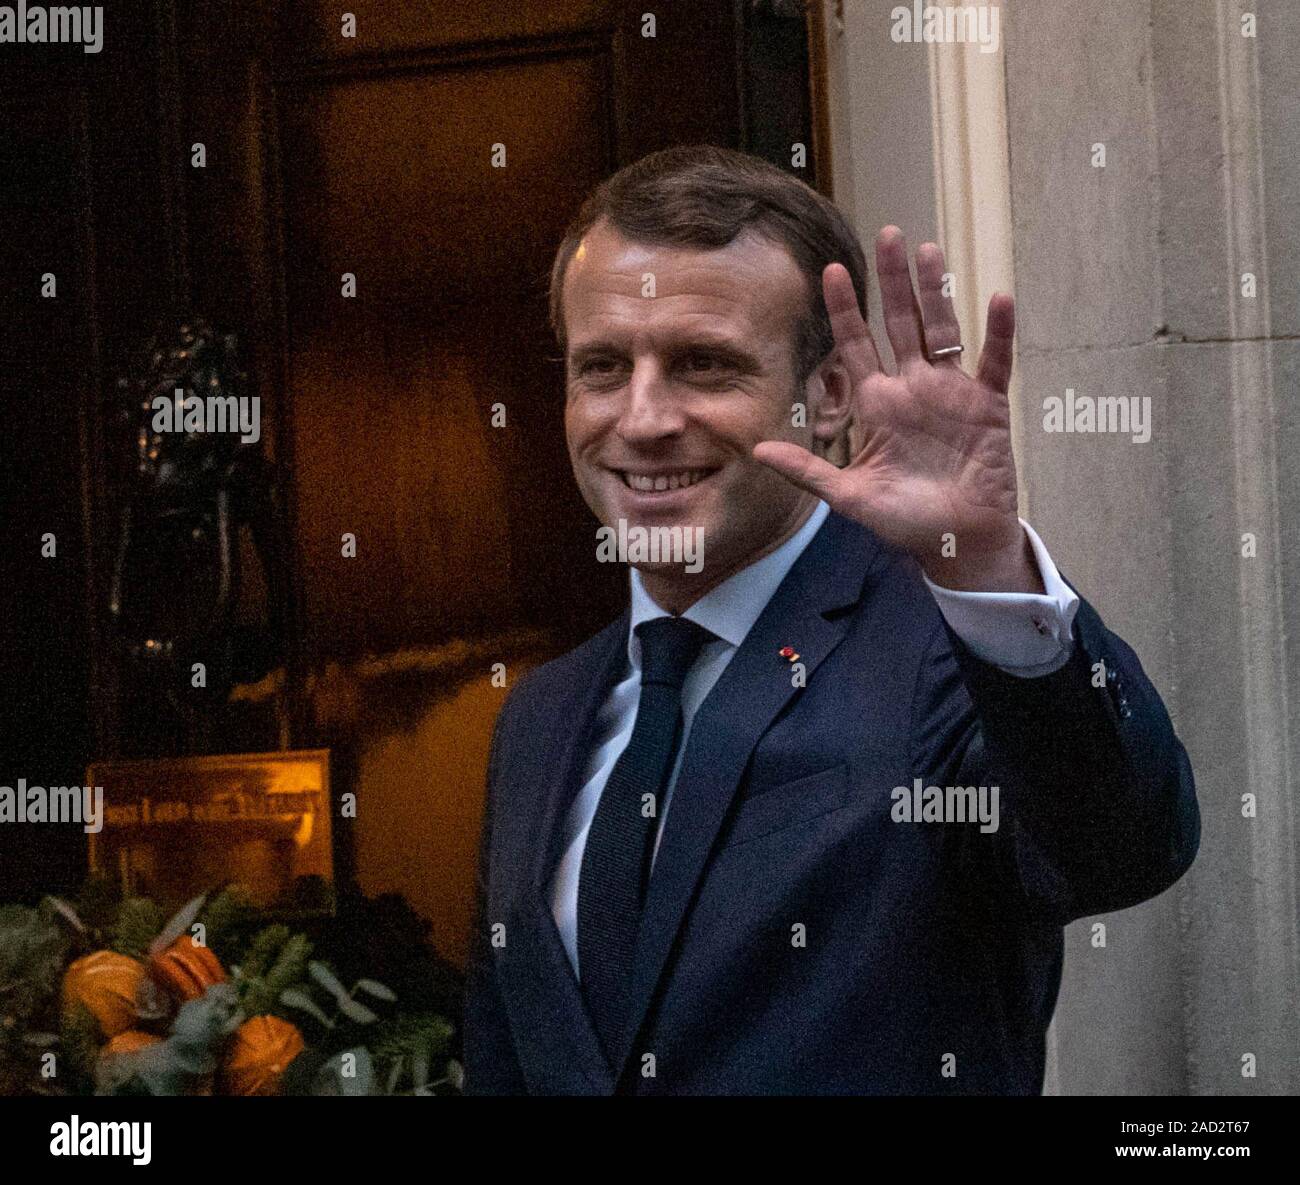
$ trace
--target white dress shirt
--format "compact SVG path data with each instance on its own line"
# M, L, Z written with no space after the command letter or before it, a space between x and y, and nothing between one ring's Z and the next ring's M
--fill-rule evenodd
M1073 649L1072 626L1079 599L1063 581L1038 535L1021 520L1029 537L1046 594L956 592L925 581L950 627L975 656L1022 678L1048 674L1066 663ZM639 572L631 569L631 610L625 671L600 708L581 789L566 816L564 850L551 884L551 910L573 970L578 973L577 934L577 887L587 835L607 779L633 732L640 690L640 642L634 631L641 622L668 615L646 592ZM676 756L660 805L653 864L694 715L789 571L825 521L830 508L821 501L804 525L776 550L719 584L681 615L717 635L702 650L687 675L682 690L683 727Z

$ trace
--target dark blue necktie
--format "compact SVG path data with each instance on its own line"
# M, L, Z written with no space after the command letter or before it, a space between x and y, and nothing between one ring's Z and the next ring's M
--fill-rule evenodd
M661 813L661 797L673 765L681 731L681 689L687 673L703 646L716 635L684 618L666 617L641 623L635 630L641 644L641 686L635 725L629 741L610 773L588 832L579 877L577 912L578 966L583 993L607 1054L611 1054L626 1018L628 986L658 820Z

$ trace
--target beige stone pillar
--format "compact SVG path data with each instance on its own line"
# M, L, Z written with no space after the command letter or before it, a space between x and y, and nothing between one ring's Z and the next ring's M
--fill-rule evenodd
M866 240L886 220L919 235L937 233L971 301L986 302L990 284L1015 291L1020 315L1014 403L1024 508L1063 569L1140 654L1194 760L1204 824L1201 853L1189 877L1154 903L1071 927L1046 1089L1066 1093L1294 1093L1300 1086L1300 981L1296 892L1300 589L1297 531L1300 455L1300 3L1280 0L1003 0L996 64L968 46L896 44L890 37L892 3L843 0L842 34L827 0L833 135L840 197ZM1150 435L1046 432L1044 400L1087 397L1149 400ZM929 143L929 196L916 145ZM972 341L970 305L959 306Z

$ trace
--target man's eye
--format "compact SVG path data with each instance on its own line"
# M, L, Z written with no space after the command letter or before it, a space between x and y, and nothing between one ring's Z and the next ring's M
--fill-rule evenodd
M606 357L589 359L580 366L579 372L584 375L591 374L609 374L619 365L616 359Z
M723 368L722 360L713 355L703 354L695 354L687 357L686 362L686 369L693 373L711 373Z

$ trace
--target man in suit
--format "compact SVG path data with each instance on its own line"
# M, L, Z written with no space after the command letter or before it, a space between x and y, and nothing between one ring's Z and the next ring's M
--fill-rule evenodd
M1167 889L1193 861L1200 821L1187 756L1135 654L1061 578L1040 538L1019 518L1007 399L1015 309L1009 296L993 297L980 361L968 373L938 246L917 250L915 291L902 233L888 226L876 241L877 277L896 370L884 367L862 315L867 266L854 233L830 202L773 166L725 149L697 147L661 151L622 170L588 197L560 247L552 276L552 320L567 360L566 434L576 482L606 528L681 528L703 539L703 565L669 555L634 563L629 611L581 647L527 675L506 700L493 739L464 1037L467 1092L488 1094L1040 1093L1068 921L1132 906ZM853 459L838 468L823 453L848 429Z

